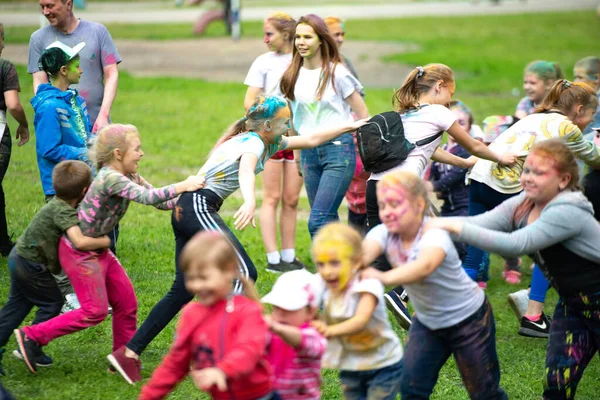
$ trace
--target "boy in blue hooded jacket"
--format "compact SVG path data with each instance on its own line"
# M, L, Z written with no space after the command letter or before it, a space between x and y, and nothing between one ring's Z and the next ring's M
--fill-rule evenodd
M87 144L90 138L92 125L88 115L85 101L71 85L79 82L82 71L78 54L85 45L84 41L71 48L58 41L48 46L41 55L39 62L40 69L48 74L51 84L43 84L39 86L36 96L30 101L35 111L34 122L36 137L36 148L38 164L43 189L47 201L55 195L52 183L52 171L59 162L66 160L80 160L89 164Z

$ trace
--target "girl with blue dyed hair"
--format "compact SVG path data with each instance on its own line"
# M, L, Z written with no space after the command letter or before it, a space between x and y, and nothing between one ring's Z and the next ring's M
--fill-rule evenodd
M180 196L172 215L172 224L176 241L176 273L172 288L154 307L145 321L121 353L113 353L111 362L129 383L141 380L139 356L154 338L193 297L185 288L184 277L180 267L179 256L187 242L199 231L213 231L223 233L235 249L241 277L257 281L257 271L252 261L239 241L221 218L218 212L226 198L239 188L244 202L234 216L234 228L241 231L249 224L255 227L254 218L256 204L255 191L255 176L263 170L265 162L279 150L313 148L333 139L346 132L358 129L365 121L353 121L306 136L285 137L290 127L290 111L285 100L273 96L259 96L241 119L235 122L218 141L198 175L206 178L205 188ZM236 281L234 288L237 293L241 292L242 284ZM211 285L207 285L206 296L211 295Z

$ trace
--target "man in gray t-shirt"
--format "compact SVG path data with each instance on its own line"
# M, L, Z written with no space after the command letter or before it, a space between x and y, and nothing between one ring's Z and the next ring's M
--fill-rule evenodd
M57 40L71 47L85 41L86 45L80 54L80 65L83 71L79 85L74 85L86 101L90 118L93 124L92 132L96 132L100 128L108 123L110 111L116 95L118 80L118 71L117 66L122 60L106 27L98 23L78 19L74 16L72 0L40 0L41 13L48 19L50 25L39 29L31 35L29 46L28 72L33 74L34 86L34 95L40 84L49 82L45 72L40 70L38 63L41 54L47 46Z

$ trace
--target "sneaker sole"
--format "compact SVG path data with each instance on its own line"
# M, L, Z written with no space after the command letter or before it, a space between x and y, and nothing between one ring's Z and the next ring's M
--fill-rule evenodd
M517 318L519 322L521 321L524 314L522 316L518 306L518 301L510 293L507 297L507 300L513 312Z
M23 338L20 330L16 328L13 332L17 341L23 360L30 371L31 373L36 374L37 374L37 370L35 366L32 365L32 364L26 355L25 349L24 347Z
M547 338L549 337L549 333L545 333L537 331L532 329L522 327L518 330L518 334L525 337L538 338Z
M394 301L390 299L388 295L384 293L384 297L388 308L392 310L392 313L400 326L404 329L408 331L412 323L408 316L404 314L402 310L398 308Z
M19 351L18 350L14 350L12 353L13 357L22 361L24 361L23 358L23 357ZM54 364L53 363L47 364L41 364L36 362L36 367L40 367L45 368L50 367Z
M115 358L112 354L107 356L107 358L110 363L121 376L131 385L135 384L134 383L128 376L125 372L121 367L116 358Z

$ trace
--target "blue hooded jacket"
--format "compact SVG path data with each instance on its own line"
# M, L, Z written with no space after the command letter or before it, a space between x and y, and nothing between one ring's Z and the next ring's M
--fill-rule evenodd
M89 139L92 126L88 115L85 101L74 88L63 91L49 84L40 84L36 96L32 98L31 103L35 112L34 123L36 138L36 148L37 158L44 195L55 195L52 185L52 171L59 162L66 160L80 160L89 164L87 144ZM78 112L70 102L75 95L75 102L81 111L83 122L83 128L78 123Z

